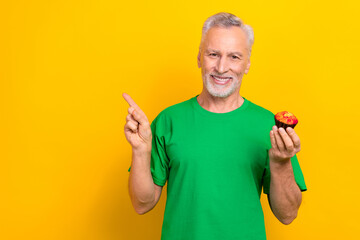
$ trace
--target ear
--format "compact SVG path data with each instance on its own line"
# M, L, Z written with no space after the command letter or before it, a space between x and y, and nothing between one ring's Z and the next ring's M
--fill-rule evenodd
M197 60L198 68L201 68L201 51L199 48L198 57L197 55Z
M250 64L250 57L248 60L247 66L246 64L245 74L247 74L249 71L251 62Z

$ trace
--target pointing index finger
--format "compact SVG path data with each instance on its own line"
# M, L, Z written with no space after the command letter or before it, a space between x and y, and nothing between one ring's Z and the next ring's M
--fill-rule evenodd
M141 124L149 123L148 122L148 120L145 114L140 108L128 94L124 93L122 94L124 98L128 103L130 106L128 110L128 111L135 119L137 121Z
M122 94L123 97L129 105L135 108L139 109L139 107L135 102L130 96L131 95L129 95L125 93Z

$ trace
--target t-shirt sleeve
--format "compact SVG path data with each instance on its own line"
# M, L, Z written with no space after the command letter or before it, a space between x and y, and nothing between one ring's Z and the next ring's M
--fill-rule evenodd
M301 169L296 155L295 155L291 158L291 162L293 170L295 181L299 187L302 192L307 190L307 188L304 179L303 174ZM270 173L269 158L267 158L267 161L266 166L264 171L263 180L263 191L265 194L269 194L270 188Z
M164 122L164 118L158 116L151 124L152 138L152 142L151 159L150 168L154 183L160 186L164 186L168 178L169 172L169 160L167 154L166 155L165 134L167 133L166 128L166 123ZM130 173L131 167L128 170Z

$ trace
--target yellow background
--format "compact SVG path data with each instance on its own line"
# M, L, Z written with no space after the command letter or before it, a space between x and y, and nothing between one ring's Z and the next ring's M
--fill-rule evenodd
M250 72L243 80L241 95L273 112L290 110L301 120L296 129L302 143L302 150L298 155L308 189L303 195L303 201L297 219L288 226L282 225L273 215L263 194L262 199L268 240L301 239L358 239L359 195L359 110L360 27L358 1L233 1L195 0L171 1L100 1L61 0L3 1L0 6L0 128L1 132L0 161L0 239L82 239L86 240L135 239L160 239L161 227L166 197L166 188L156 208L144 216L137 215L132 208L127 189L128 169L131 162L131 148L125 138L123 131L128 106L121 96L122 92L129 93L152 121L162 109L200 94L202 87L201 75L196 60L202 25L207 17L221 11L227 11L237 15L254 28L255 36Z

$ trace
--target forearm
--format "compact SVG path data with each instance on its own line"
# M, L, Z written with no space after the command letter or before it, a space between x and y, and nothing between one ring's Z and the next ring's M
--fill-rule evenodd
M298 210L300 206L302 198L301 192L298 186L295 181L292 167L290 159L281 163L270 160L270 170L271 174L270 189L270 195L269 199L271 208L275 216L284 224L289 224L296 218Z
M132 203L137 213L141 214L147 211L152 208L155 200L155 190L153 181L150 169L150 165L151 151L143 151L139 152L132 150L132 162L131 169L129 177L129 192Z

